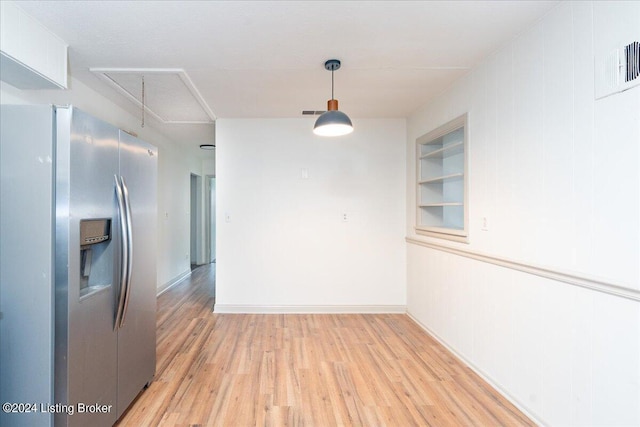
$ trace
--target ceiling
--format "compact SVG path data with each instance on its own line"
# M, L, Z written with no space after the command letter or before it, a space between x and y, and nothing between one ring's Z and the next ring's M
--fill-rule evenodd
M301 110L324 110L331 93L331 76L323 67L324 60L335 58L342 60L342 68L335 72L335 96L340 102L340 109L354 119L405 117L427 102L482 59L542 17L558 1L156 1L37 1L19 2L20 7L68 43L71 75L135 114L140 114L140 108L89 68L138 68L183 69L214 118L250 118L301 117ZM193 145L212 141L213 123L158 123L154 126L177 142ZM181 108L179 97L154 95L155 88L149 82L146 86L150 99L165 99ZM135 87L135 81L127 80L128 86Z

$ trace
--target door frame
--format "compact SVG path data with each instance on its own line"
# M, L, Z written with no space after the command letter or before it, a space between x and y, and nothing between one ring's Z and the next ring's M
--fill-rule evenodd
M215 174L207 174L205 177L205 205L204 203L205 211L204 220L205 230L205 237L204 241L205 245L205 263L212 263L215 259L215 241L212 241L212 224L215 230L216 211L211 209L211 179L215 180L216 178Z
M189 250L190 254L189 259L190 264L194 264L199 265L203 264L202 251L203 240L202 237L202 176L199 175L192 172L190 175L190 202L189 206L190 216L190 243Z

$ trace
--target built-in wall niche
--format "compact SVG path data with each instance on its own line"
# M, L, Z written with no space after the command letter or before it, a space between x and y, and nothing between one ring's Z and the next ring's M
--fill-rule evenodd
M417 206L416 233L453 240L467 242L468 238L467 173L468 120L465 114L416 139L417 155Z

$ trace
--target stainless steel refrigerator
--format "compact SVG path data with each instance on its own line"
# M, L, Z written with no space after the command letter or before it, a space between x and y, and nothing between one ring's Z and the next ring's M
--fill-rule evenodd
M16 404L0 412L0 426L112 426L152 378L155 373L157 148L73 107L1 105L0 110L1 137L0 142L1 179L0 208L0 402Z

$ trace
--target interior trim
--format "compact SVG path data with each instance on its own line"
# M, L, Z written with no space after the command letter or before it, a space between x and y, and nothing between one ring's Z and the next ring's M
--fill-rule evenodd
M616 284L610 283L600 279L593 277L581 275L574 273L514 260L467 249L461 249L446 245L424 241L410 237L405 238L407 243L442 251L511 269L516 270L561 282L612 295L636 301L640 301L640 291Z
M530 411L530 410L511 394L498 382L463 355L457 351L451 346L441 337L421 322L413 315L407 311L407 316L429 335L465 364L479 376L496 390L536 424L541 426L548 425L548 424L544 422L535 414Z
M108 74L117 74L121 73L128 74L165 74L173 74L178 76L188 90L210 119L210 121L190 120L168 120L162 117L145 105L144 109L160 122L168 124L209 124L214 123L217 117L208 105L199 91L184 69L178 68L89 68L89 70L106 83L142 109L142 104L138 98L126 90L117 82L111 78Z
M215 303L213 312L217 314L222 313L247 314L381 314L394 313L405 314L407 309L407 305L244 305L222 304Z
M180 274L168 282L163 285L162 287L158 288L157 296L159 296L166 292L170 289L182 282L186 278L191 276L191 269L188 270Z

